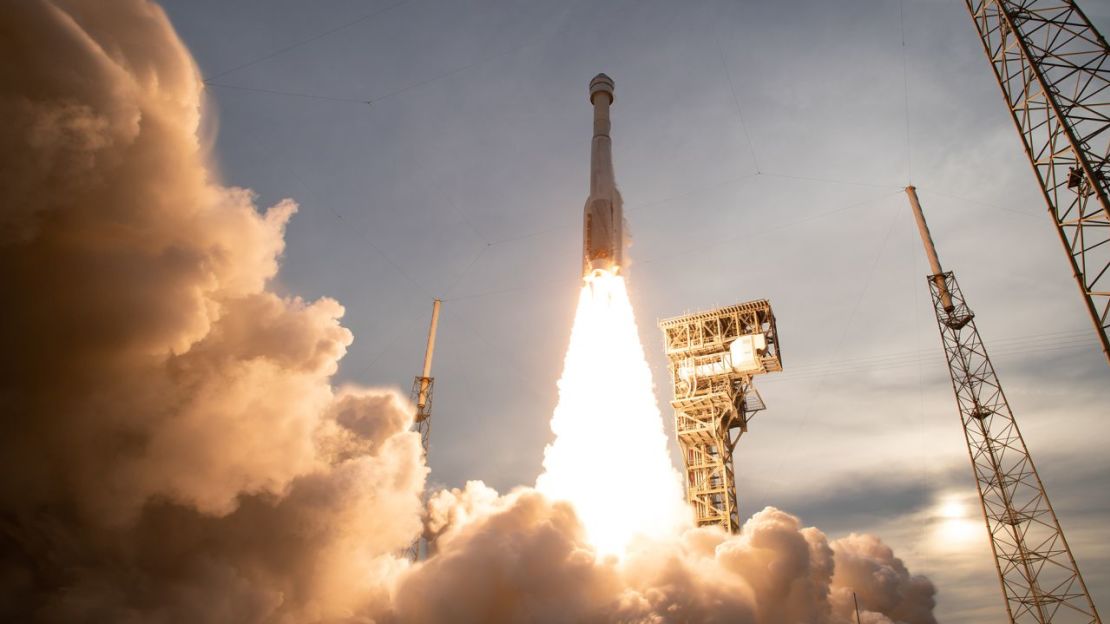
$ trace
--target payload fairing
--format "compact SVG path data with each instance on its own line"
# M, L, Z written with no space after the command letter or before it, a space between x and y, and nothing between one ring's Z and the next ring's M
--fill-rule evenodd
M614 81L602 72L590 81L589 97L594 109L593 136L591 147L590 192L584 208L583 233L583 278L588 278L600 271L618 273L623 263L623 245L624 247L622 201L616 186L612 160L609 109L614 100Z

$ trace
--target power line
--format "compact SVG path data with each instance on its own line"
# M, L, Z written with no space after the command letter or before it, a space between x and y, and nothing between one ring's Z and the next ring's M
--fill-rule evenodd
M462 281L464 277L468 274L471 269L491 246L489 243L485 243L472 258L468 264L457 274L453 285L447 290L443 300L451 300L450 297L454 290Z
M559 278L549 280L491 290L465 294L445 299L451 301L460 301L481 298L514 292L534 289L558 283L568 283L572 280ZM885 194L866 200L768 227L761 227L759 231L761 235L769 232L783 229L806 222L855 208L865 206L891 195ZM731 236L706 243L694 251L677 252L637 261L635 265L645 265L667 260L680 255L689 256L710 252L722 244L750 237L750 233L735 236ZM491 246L497 244L496 240Z
M450 301L455 302L472 299L481 298L514 292L528 290L561 283L565 283L569 286L571 282L580 283L582 278L577 277L572 280L569 278L560 278L542 281L533 282L529 284L509 287L488 291L466 294L445 299L445 301Z
M384 8L365 14L357 18L304 39L282 47L275 50L221 71L207 77L204 83L208 84L212 81L235 72L255 65L308 44L314 42L378 16L402 5L406 4L411 0L402 0ZM292 95L288 93L277 92L269 92L282 95ZM228 85L211 85L228 88ZM321 99L335 99L331 98L321 97ZM258 90L262 92L268 92L265 90Z
M358 230L363 240L390 266L401 276L423 294L431 296L424 288L423 284L409 275L401 265L393 260L391 256L384 251L364 230ZM327 204L327 210L342 223L346 224L347 222L343 215Z
M423 319L415 315L413 315L408 318L408 323L404 325L404 331L393 331L391 337L381 349L372 357L370 361L358 370L352 377L359 378L368 371L388 352L393 348L402 337L408 337L410 329Z
M1026 211L1009 208L983 201L970 198L937 191L927 187L924 192L955 200L990 208L997 210L1020 215L1029 218L1034 219L1039 218L1037 214L1031 213ZM918 190L921 190L919 186Z
M925 350L918 354L899 358L884 359L877 357L872 361L862 361L853 365L830 364L827 368L785 374L772 378L768 378L766 382L791 382L812 379L823 379L831 375L835 376L843 374L857 373L880 368L884 370L931 363L942 367L947 362L941 354L927 355ZM992 350L992 357L998 356L1005 358L1011 356L1073 350L1099 346L1087 337L1079 339L1064 340L1054 343Z
M1005 347L1011 345L1022 345L1031 346L1050 343L1054 344L1063 341L1073 341L1078 338L1085 338L1088 332L1069 331L1044 334L1033 337L1026 335L995 340L993 343ZM861 363L880 363L884 361L917 357L922 354L932 354L936 351L932 349L915 349L915 350L852 358L844 358L836 361L835 366L848 365L853 365ZM813 370L824 369L830 364L826 361L797 365L791 367L790 372L809 372ZM777 376L782 377L787 375Z
M759 236L769 232L785 229L803 223L867 205L888 197L894 193L888 193L837 208L774 225L759 228L758 232ZM698 255L710 252L722 244L744 239L754 235L746 232L741 234L702 243L693 251L684 250L638 261L637 264L643 265L667 260L680 256L688 256Z
M516 52L536 42L534 37L526 40L522 43L506 50L488 56L462 66L437 75L371 98L366 102L370 105L420 87L455 75L461 72Z
M874 275L892 234L897 221L896 214L892 212L891 219L866 276L863 285L856 300L843 325L843 331L834 350L834 354L841 352L853 322L864 299L869 290ZM822 372L818 375L819 382L811 402L816 403L824 394L829 370ZM795 436L809 424L810 411L807 411L794 429ZM829 360L828 364L834 364L834 360Z
M408 331L416 322L422 320L417 316L413 316L409 318L409 323L405 325L405 331L396 332L376 354L371 358L369 362L359 369L354 375L356 378L362 376L388 352L393 348L401 337L408 336ZM466 266L456 276L453 284L449 285L447 289L449 295L462 281L465 276L478 261L490 245L488 243L483 245ZM444 296L441 301L455 301L448 296Z
M205 81L206 86L215 88L282 96L302 98L318 100L361 104L363 105L370 104L370 100L327 95L315 93L285 91L263 88L234 85Z
M932 361L943 363L943 356L932 350L916 349L911 351L884 353L854 358L845 358L832 361L822 361L792 366L789 370L774 378L775 380L808 378L823 375L830 372L841 371L863 370L880 367L892 367ZM1068 331L1040 335L1035 337L1025 335L994 340L1000 354L1021 353L1052 348L1072 348L1093 343L1088 339L1087 332L1075 331Z
M491 241L487 240L468 217L462 210L452 196L449 193L443 192L448 204L451 208L472 233L476 239L486 244L487 247L491 245Z
M320 100L354 103L371 105L437 81L447 78L464 71L516 52L536 42L539 34L529 37L519 44L508 49L478 59L462 66L369 98L360 99L317 93L297 92L255 87L250 87L211 82L217 78L267 59L356 24L405 3L410 0L405 0L372 14L367 15L298 43L215 75L205 81L205 85L226 89L232 89L269 95L308 98ZM585 1L580 0L575 6Z
M519 44L504 51L492 54L457 68L380 95L370 98L367 103L371 105L382 100L394 97L413 89L447 78L464 71L511 54L538 42L541 32L527 38ZM586 0L580 0L570 8L571 12ZM554 37L560 31L556 31L549 34L548 38Z
M714 40L716 44L724 74L728 83L739 121L741 127L748 144L756 174L760 174L760 169L754 145L746 124L744 120L742 110L734 83L728 68L722 47L718 38L714 34Z
M644 202L632 203L625 207L625 212L636 213L640 213L646 208L662 205L678 200L698 195L725 186L757 177L759 173L752 173L725 179L709 185L700 185L688 191L683 192L660 199Z
M818 178L761 172L727 178L709 185L698 185L690 190L658 199L641 202L630 203L625 206L625 212L629 214L637 214L642 212L646 209L702 194L735 183L763 176L774 177L875 188L896 189L901 193L903 187L896 185L885 185L827 178ZM577 224L546 227L539 229L488 241L493 246L522 240L558 231L577 228ZM790 223L800 222L853 207L852 205Z
M334 208L330 202L322 202L325 210L344 226L344 232L356 232L374 252L378 255L406 281L416 288L423 295L428 294L421 283L412 277L379 246L369 235L365 230L353 227L344 215ZM302 188L303 192L308 193L308 188L295 168L290 168L282 174L291 179ZM265 150L258 141L254 133L249 131L244 133L261 149L270 157L274 156L272 150Z
M544 234L561 230L570 229L576 227L575 225L561 225L541 229L490 241L490 245L498 245L522 240L535 237Z
M796 225L873 203L892 195L889 193L866 200L768 227L761 227L759 231L761 235L769 232L783 229ZM635 265L644 265L668 260L679 255L689 256L707 253L717 248L722 244L750 237L752 234L741 234L707 242L694 251L682 251L636 261ZM451 297L449 301L460 301L487 297L538 288L558 283L568 283L572 280L556 279L497 289L472 293ZM494 241L491 245L496 245L499 241Z
M897 188L900 190L904 188L903 186L891 184L881 184L844 180L840 179L806 176L794 174L784 174L765 172L761 172L756 175L762 176L775 177L789 179L846 185L879 188Z
M698 185L690 190L655 200L631 203L625 206L625 212L629 214L640 214L644 209L666 204L712 191L727 185L763 176L785 178L853 186L861 186L873 188L896 189L901 193L903 187L896 185L885 185L827 178L818 178L761 172L732 177L707 185ZM540 229L489 241L492 246L527 239L557 231L577 228L577 224L546 227ZM810 217L816 218L825 214L832 214L853 206L849 206Z
M912 184L912 169L910 133L909 97L908 84L907 53L905 35L904 12L904 0L899 0L901 43L904 91L905 117L906 155L907 177L907 184Z

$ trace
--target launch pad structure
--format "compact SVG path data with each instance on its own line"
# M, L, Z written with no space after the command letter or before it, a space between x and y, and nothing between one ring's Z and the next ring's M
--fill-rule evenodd
M966 0L966 5L1033 170L1108 364L1110 360L1110 98L1110 45L1073 0Z
M415 407L413 428L420 436L423 455L426 462L430 442L431 410L434 385L434 379L431 375L431 369L434 352L439 313L442 301L437 298L434 302L423 365L422 374L415 377L410 397ZM426 554L432 550L432 542L425 536L420 536L406 549L406 555L412 562L419 559L421 551L420 544L424 541Z
M434 299L433 310L430 324L422 374L415 377L410 398L415 405L416 409L414 420L414 429L420 433L422 449L426 457L429 449L430 437L432 393L434 386L434 379L431 375L431 368L434 352L440 307L442 302L440 299Z
M758 300L663 320L658 323L663 333L674 391L675 429L685 468L685 488L687 500L694 509L697 526L719 526L731 533L737 533L740 527L733 461L733 451L741 435L747 431L751 417L766 407L753 383L753 376L782 370L775 319L767 300Z
M927 279L989 537L1010 623L1100 624L1100 617L1077 565L976 326L975 317L959 289L954 272L943 271L914 186L905 188L932 272Z

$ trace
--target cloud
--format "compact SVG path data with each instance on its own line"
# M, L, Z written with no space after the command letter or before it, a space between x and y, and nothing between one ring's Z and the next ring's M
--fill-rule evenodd
M857 593L862 615L874 623L936 624L933 615L935 589L927 579L912 575L877 537L856 535L830 542L820 530L803 526L797 517L770 507L754 515L734 537L713 528L690 529L667 540L640 540L623 558L596 559L571 508L524 487L502 497L479 482L471 482L463 489L438 492L430 504L433 525L439 534L436 556L403 574L397 593L396 617L412 622L560 621L814 623L854 623L853 591Z
M936 592L931 582L922 577L910 575L902 561L894 557L892 550L875 536L852 534L833 543L832 547L837 563L833 581L837 588L834 594L834 602L839 605L841 611L848 611L853 590L858 598L862 613L867 613L870 622L923 622L935 623L932 613L935 603L934 596Z
M426 529L438 537L436 555L415 567L396 555L424 530L421 496L427 471L411 424L412 406L394 390L333 386L332 377L352 338L336 300L282 296L269 287L284 247L284 229L297 207L288 200L260 212L250 191L221 185L201 141L202 89L196 67L159 7L145 0L29 1L12 4L0 19L3 126L0 130L0 280L11 294L0 311L0 402L6 416L0 450L6 466L0 488L0 620L37 622L119 622L620 621L848 622L844 593L855 587L872 622L932 623L932 584L911 574L878 539L859 535L837 543L784 512L768 508L751 519L737 537L702 528L661 540L636 542L624 559L596 557L573 508L526 488L502 496L478 482L431 498Z
M0 222L0 278L16 295L3 307L0 340L5 346L0 393L7 421L0 449L9 468L0 480L3 525L0 573L8 598L0 604L4 619L55 621L315 621L366 611L402 563L392 555L421 531L419 494L426 473L407 402L389 390L333 389L330 379L353 336L338 323L344 309L334 300L305 301L268 290L284 246L284 227L297 209L289 200L259 212L249 191L219 185L199 136L203 92L195 65L159 7L137 0L104 4L96 2L20 2L2 17L4 89L0 109L8 121L0 132L4 213Z

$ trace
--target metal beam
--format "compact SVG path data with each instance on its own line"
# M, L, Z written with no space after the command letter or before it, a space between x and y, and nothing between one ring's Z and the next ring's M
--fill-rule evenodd
M731 533L739 532L740 520L734 474L733 453L740 436L746 431L751 417L765 407L751 380L755 375L782 370L777 330L772 310L765 299L704 312L690 314L661 321L658 325L664 334L665 352L669 360L674 394L675 430L685 466L685 489L688 503L693 507L697 526L719 526Z
M934 274L927 277L976 483L1010 623L1101 624L1100 619L1030 455L975 324L974 315L963 298L953 272L943 272L913 186L906 188Z
M965 0L1040 187L1106 358L1110 365L1110 155L1110 47L1073 0Z

